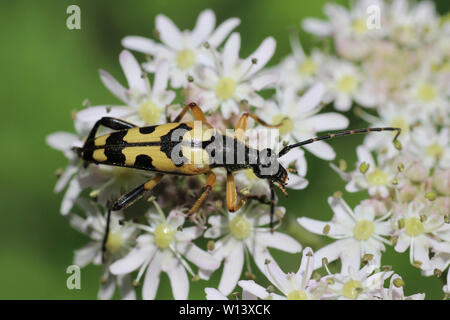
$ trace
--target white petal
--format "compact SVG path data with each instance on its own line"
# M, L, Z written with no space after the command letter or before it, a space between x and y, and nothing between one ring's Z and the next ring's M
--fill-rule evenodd
M154 82L153 84L152 95L157 96L159 96L163 94L166 90L168 82L169 73L169 69L168 64L166 60L162 60L157 66L156 69Z
M222 102L221 106L221 110L223 115L225 119L229 119L233 114L237 114L239 112L239 108L238 105L235 100L231 99L229 99L227 100Z
M290 289L290 282L286 274L284 273L276 262L277 261L270 261L266 266L268 270L267 270L266 274L271 282L272 283L282 292L287 295L289 293Z
M318 157L325 160L332 160L334 159L336 154L335 153L331 146L330 146L326 143L322 141L316 141L316 142L306 145L303 147Z
M138 36L128 36L123 39L122 40L122 46L123 46L128 49L148 54L150 54L154 55L157 51L157 47L158 45L152 40L144 37Z
M230 18L225 21L220 25L218 27L211 36L208 41L210 45L214 48L219 46L232 30L237 27L240 23L240 19L236 18Z
M297 105L299 109L302 113L305 112L305 113L310 111L317 107L322 100L325 92L325 86L321 83L317 83L304 94L298 101Z
M390 221L382 221L384 222L379 222L375 223L375 233L381 235L391 235L392 233L392 226Z
M130 89L134 89L138 90L140 94L144 94L148 93L148 89L147 84L142 77L142 71L140 66L135 57L127 50L123 50L119 56L119 60L128 83Z
M159 32L160 37L161 41L165 43L168 46L174 49L179 50L181 49L181 45L182 41L181 34L177 27L169 18L162 14L158 14L156 18L156 27Z
M331 35L332 31L332 25L329 23L325 21L313 18L307 18L303 20L302 25L303 29L307 31L308 32L321 37L325 37Z
M182 231L179 231L175 233L176 240L178 241L185 242L189 242L201 236L203 232L204 228L203 228L199 226L191 226L193 227L182 228Z
M306 217L302 217L297 219L297 221L302 227L306 229L310 232L320 235L322 235L332 237L339 236L346 233L344 232L347 231L337 224L332 222L325 222L313 219ZM324 232L325 227L329 228L329 230L327 234L322 233Z
M77 178L73 178L69 184L69 186L64 196L62 201L60 210L61 214L66 215L69 213L82 190L81 183L80 185L80 180Z
M189 243L177 243L177 248L181 254L187 258L190 261L199 267L206 270L215 270L220 267L220 262L215 258L211 255L193 244Z
M352 102L352 100L350 96L346 95L338 95L335 100L334 104L335 108L339 111L347 111L351 108Z
M242 293L242 300L258 300L258 297L249 292L245 290L243 290Z
M322 248L315 252L314 257L314 269L318 269L318 268L322 267L322 262L323 258L327 258L328 262L336 261L339 257L340 253L344 248L346 244L345 240L338 240Z
M216 20L213 10L207 9L200 13L195 26L191 34L191 38L195 47L200 46L208 37L214 29L215 25L215 20Z
M185 269L181 262L177 258L177 262L172 264L166 271L169 277L172 289L172 292L175 300L185 300L188 298L189 288L189 282L187 274Z
M352 239L347 239L349 240L342 240L346 242L346 244L342 251L341 249L340 259L341 257L342 269L342 273L350 269L348 268L352 268L357 271L360 267L361 259L361 251L360 246L357 242Z
M130 251L124 258L118 260L111 264L110 269L111 273L116 274L126 274L131 272L139 268L143 264L145 260L150 258L156 252L156 247L153 248L146 247L142 248L135 248Z
M160 278L162 258L161 252L157 251L149 265L147 269L145 278L142 290L142 298L145 300L152 300L155 298L157 289L158 289Z
M69 165L64 171L60 178L58 180L55 186L54 191L57 193L63 190L69 182L72 177L78 170L79 169L78 166L75 166Z
M111 75L106 71L100 69L99 72L101 81L105 86L107 88L118 98L122 101L128 104L129 99L126 92L126 88L125 88Z
M221 292L214 288L205 288L206 298L208 300L228 300L226 296L221 293Z
M225 216L221 215L214 215L210 217L209 216L208 222L211 226L216 227L220 227L224 226L227 221L227 219Z
M241 275L244 262L244 248L242 242L239 242L235 247L233 251L225 259L223 271L222 275L218 289L225 295L230 294L235 287Z
M252 59L256 59L257 63L251 67L251 69L244 78L247 79L260 70L265 66L272 57L275 51L276 43L275 39L272 37L267 37L262 43L255 52L252 53L242 64L241 68L241 72L247 72L248 68L252 65Z
M365 162L369 164L369 170L372 171L376 166L374 159L371 154L369 150L364 146L358 146L356 150L357 152L358 162Z
M416 241L415 245L414 246L414 260L416 261L420 261L421 263L420 267L423 269L428 269L430 266L430 261L428 249L421 241Z
M311 123L314 130L319 132L321 131L334 130L345 129L349 123L348 119L344 116L338 113L330 112L332 113L327 113L316 115L307 120L307 122Z
M352 210L344 200L340 198L330 197L329 196L328 201L328 202L334 213L333 221L341 225L352 230L355 224L355 220L353 218L353 212Z
M403 233L398 237L397 242L395 248L396 251L399 252L405 252L410 245L410 238L405 235Z
M286 252L293 253L301 252L302 246L295 239L288 235L278 232L259 232L256 236L256 240L258 244L262 246L275 248Z
M76 113L76 122L78 122L80 126L90 126L89 129L91 129L94 124L99 120L104 117L124 118L125 116L129 115L131 111L129 107L109 106L94 106L82 110Z
M238 282L239 286L245 290L257 296L258 298L262 299L266 299L269 295L269 294L265 288L255 283L255 281L251 280L242 280Z
M175 230L179 227L182 226L185 220L185 218L184 214L180 211L176 209L173 209L169 214L167 219L167 223L171 228Z
M100 242L95 241L91 241L86 245L80 249L79 249L75 251L74 263L80 267L84 267L93 261L96 255L100 252L101 246Z
M70 149L73 143L79 140L79 138L74 134L66 132L54 132L56 133L49 134L46 138L46 143L51 147L55 149L60 151L65 152Z
M308 282L311 277L312 273L314 269L314 257L312 249L308 247L307 247L303 250L301 264L298 271L297 272L297 276L300 277L306 280L304 280L306 285L308 285L307 280Z
M234 32L229 38L225 44L223 51L223 68L225 75L229 75L227 73L233 70L239 58L238 53L239 55L240 43L240 37L239 33Z
M286 187L287 187L291 189L298 190L304 189L308 186L309 182L304 178L295 174L289 173L288 174L288 181Z
M243 290L249 292L259 298L263 300L270 299L274 299L278 300L283 298L282 297L278 295L273 293L269 294L265 288L255 283L255 281L251 280L240 280L238 284Z
M251 81L251 84L254 89L258 91L268 87L272 85L276 84L280 76L276 73L272 72L273 73L266 73L262 75L257 77Z

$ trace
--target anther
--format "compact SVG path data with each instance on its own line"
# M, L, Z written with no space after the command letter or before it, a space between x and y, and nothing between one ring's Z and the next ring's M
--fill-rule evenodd
M330 229L331 228L329 224L326 224L323 229L322 232L323 234L327 235L329 233Z
M244 274L245 278L249 280L255 280L256 278L256 277L252 272L248 271L247 270Z
M397 278L393 280L393 283L395 287L402 287L406 284L405 283L401 278Z
M367 172L370 166L370 164L366 162L362 162L359 167L359 171L364 174Z
M209 240L207 244L207 250L209 251L213 251L215 248L215 242L213 240Z

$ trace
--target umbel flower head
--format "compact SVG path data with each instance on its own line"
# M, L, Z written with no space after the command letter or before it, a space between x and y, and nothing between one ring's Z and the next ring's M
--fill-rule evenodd
M207 299L224 299L228 297L249 299L424 299L428 292L410 295L402 278L389 267L383 266L386 246L392 246L395 255L409 250L410 263L421 270L423 276L442 276L444 297L450 296L449 287L450 239L449 133L450 117L449 19L439 16L431 2L368 0L356 0L348 8L332 3L325 5L325 20L309 18L301 26L321 40L316 48L302 48L296 32L290 34L292 53L278 63L273 59L277 40L268 34L245 58L241 58L245 36L237 32L240 18L229 18L218 24L213 10L202 10L192 30L182 30L164 14L156 14L154 36L125 36L118 61L126 81L119 81L107 71L100 70L100 81L120 102L112 105L108 102L85 106L73 115L75 133L57 132L47 136L47 144L64 154L69 163L64 170L59 170L55 193L65 190L60 209L73 228L86 235L89 243L75 251L74 260L81 268L91 263L101 267L99 299L110 299L118 288L122 299L158 298L161 273L167 273L174 299L188 299L192 281L202 281ZM203 112L208 123L221 134L237 136L225 130L246 125L247 147L261 151L269 147L277 156L286 145L311 140L276 159L289 172L285 187L295 190L285 209L272 188L270 181L258 177L252 167L241 170L236 166L210 169L216 176L215 184L202 174L189 176L163 175L162 181L142 197L147 200L108 215L111 204L155 176L155 172L80 161L77 155L95 124L103 117L115 118L146 129L139 133L152 160L173 164L157 144L164 130L157 126L174 120L180 111L180 104L197 103L195 119ZM343 111L351 112L372 128L388 127L402 129L392 144L395 132L370 132L360 145L346 145L346 153L357 156L356 166L349 169L344 159L327 167L329 179L342 178L342 188L361 199L360 204L349 206L343 199L352 199L339 191L327 199L334 215L327 221L315 220L307 213L295 209L304 189L314 184L311 168L317 168L315 162L331 161L342 156L328 139L344 135L334 130L355 129L354 117ZM279 250L288 253L289 259L298 259L303 246L297 239L305 239L304 231L327 237L327 244L303 250L299 270L290 273L272 251ZM117 135L126 134L128 129L115 130L99 126L97 137L117 131ZM199 198L205 201L193 215L189 210ZM264 122L274 125L277 134L272 137ZM254 278L252 263L262 272L262 278ZM293 225L296 220L305 229L299 235ZM110 144L116 151L127 137ZM235 201L243 206L233 212L229 204ZM339 273L329 272L336 263L342 267ZM187 112L179 121L191 122L192 118ZM266 144L253 143L261 137L268 138ZM252 114L246 121L237 118L244 113ZM127 149L128 160L139 156ZM142 60L128 50L146 54ZM335 50L325 47L328 37ZM220 280L214 283L214 273L220 273ZM368 10L376 14L367 19ZM275 226L270 225L273 212ZM382 14L376 19L378 8Z

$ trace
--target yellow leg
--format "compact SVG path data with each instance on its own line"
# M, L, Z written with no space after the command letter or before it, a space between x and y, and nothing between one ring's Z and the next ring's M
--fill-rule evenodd
M189 109L190 109L195 119L201 121L205 123L207 123L207 121L203 112L200 108L196 103L191 103L187 105L186 105L180 113L173 121L174 122L180 122L180 121Z
M280 127L282 122L280 124L274 125L269 124L260 118L255 115L247 112L242 115L237 124L235 130L237 139L241 141L247 128L248 117L249 118L250 117L256 121L258 123L266 127L271 128L276 128Z
M190 216L194 214L199 208L205 200L211 191L215 184L216 180L216 175L211 171L208 175L208 177L205 185L205 189L202 194L192 207L188 212L188 216Z
M238 204L237 197L237 192L234 178L233 174L229 172L227 175L226 190L226 195L228 211L233 212L237 211L245 204L246 200L245 198L241 199Z

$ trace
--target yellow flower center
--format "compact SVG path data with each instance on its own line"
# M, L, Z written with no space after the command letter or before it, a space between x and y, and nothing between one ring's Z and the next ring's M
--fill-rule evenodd
M396 118L392 119L391 124L392 127L397 127L401 129L401 133L400 135L402 136L409 132L409 126L407 122L404 118L399 116L400 117L394 117ZM391 133L394 134L398 134L395 132Z
M161 117L161 110L154 102L150 101L145 101L147 102L142 103L140 107L138 112L140 116L146 123L151 124L157 124L159 121Z
M106 244L106 247L107 251L113 254L117 253L120 249L122 245L123 241L122 240L122 236L120 232L118 231L113 231L109 232Z
M233 97L237 85L236 83L232 78L226 77L222 77L218 82L216 86L216 93L219 99L224 100Z
M245 239L250 235L251 231L251 224L248 220L241 216L237 216L231 220L229 224L229 226L231 233L236 239L241 240Z
M362 35L367 32L367 28L366 21L363 19L357 19L352 22L352 29L355 34Z
M424 225L418 217L412 217L405 220L405 231L408 236L413 237L419 236L419 235L423 233L424 229Z
M168 225L163 223L163 224L158 225L154 232L154 240L157 246L162 249L169 247L173 240L175 231L171 229Z
M244 171L244 172L246 176L250 181L253 181L259 178L254 174L254 173L252 169L248 169Z
M435 142L427 147L426 152L427 155L436 159L442 157L444 150L437 142Z
M436 99L437 95L437 90L431 85L425 83L418 87L417 94L418 99L419 99L425 102L430 102Z
M346 93L352 93L356 88L357 84L357 80L354 76L350 75L346 75L339 79L337 86L338 90L343 92Z
M317 72L318 66L311 58L307 58L299 65L298 70L298 71L301 75L306 76L311 76L315 74Z
M370 185L373 186L379 186L386 185L388 181L388 177L386 173L383 171L377 168L375 168L372 172L368 174L367 179Z
M285 115L280 114L276 116L272 120L275 125L282 123L280 127L278 128L281 135L284 135L290 132L291 132L294 127L294 123L293 120Z
M355 280L351 279L344 284L343 289L343 295L348 298L351 299L356 299L359 294L362 290L362 285L360 281Z
M294 290L287 295L287 299L290 300L307 300L307 294L304 292L306 291Z
M374 232L375 227L373 223L373 222L366 220L359 220L355 226L353 230L355 240L356 239L362 241L368 240L372 235Z
M179 51L177 55L177 66L181 69L187 69L191 67L195 62L195 54L192 50L188 49L184 49L180 51Z

